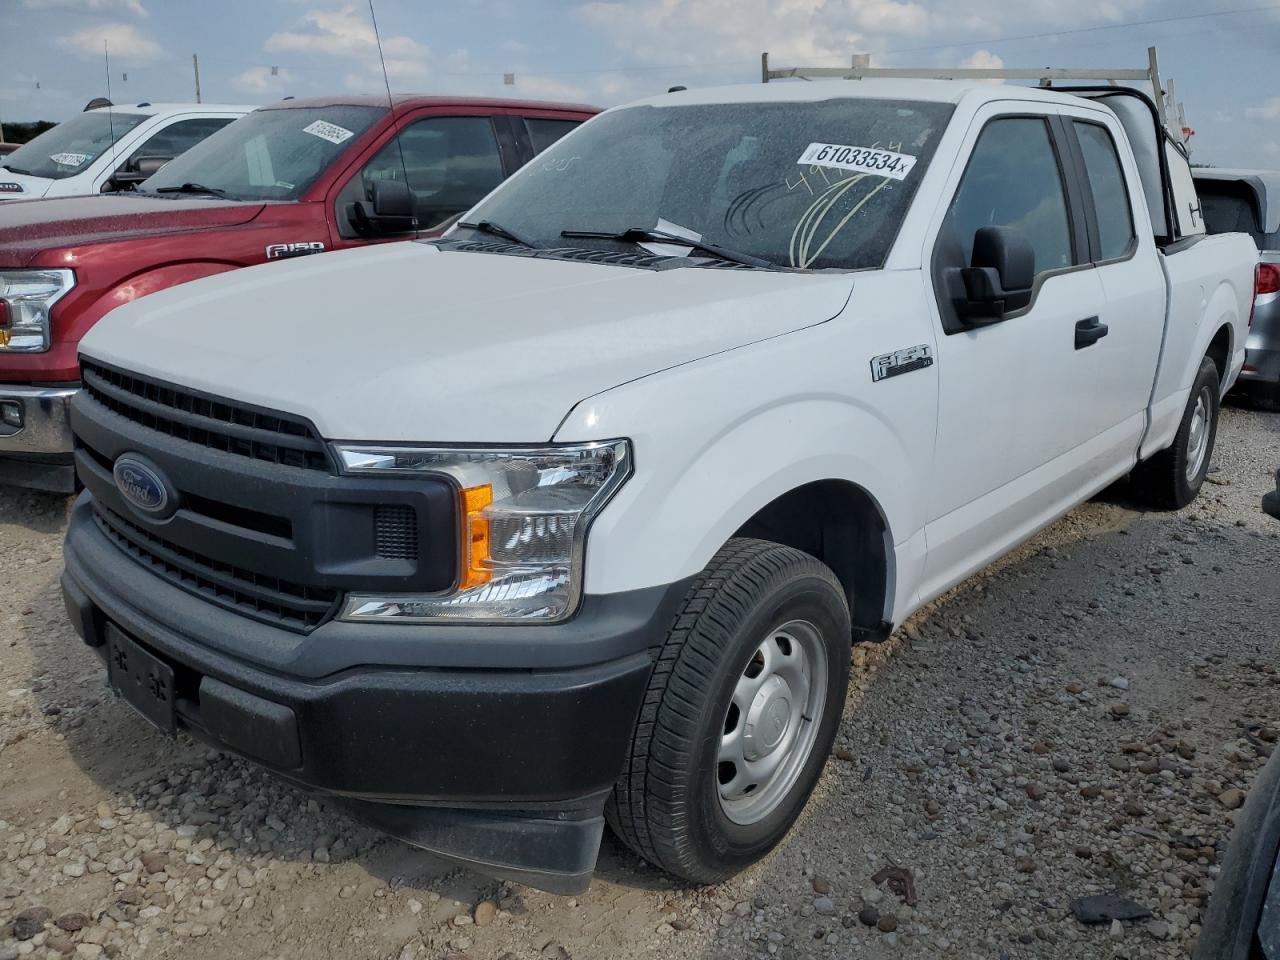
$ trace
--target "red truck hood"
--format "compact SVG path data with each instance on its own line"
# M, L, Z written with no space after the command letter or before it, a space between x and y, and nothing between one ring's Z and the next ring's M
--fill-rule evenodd
M227 201L208 198L160 198L113 194L0 203L0 266L25 267L37 254L59 248L184 232L199 229L236 226L254 219L265 208L263 203Z

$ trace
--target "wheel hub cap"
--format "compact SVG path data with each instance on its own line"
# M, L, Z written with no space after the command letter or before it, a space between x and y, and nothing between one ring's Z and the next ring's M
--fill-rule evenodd
M795 619L769 632L758 646L735 685L725 717L717 758L717 787L722 811L733 822L745 825L763 820L785 801L800 778L812 752L825 703L827 687L827 657L825 645L815 625Z
M758 761L778 748L791 724L792 717L791 692L785 680L776 674L767 680L752 702L743 735L745 759Z

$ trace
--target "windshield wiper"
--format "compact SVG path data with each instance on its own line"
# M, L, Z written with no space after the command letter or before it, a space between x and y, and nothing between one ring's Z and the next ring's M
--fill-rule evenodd
M604 239L635 243L652 242L669 243L688 247L711 255L721 260L759 267L770 267L775 266L768 261L751 255L731 250L709 242L653 228L641 228L634 227L618 232L574 230L565 230L560 233L563 238Z
M483 220L475 222L458 221L457 226L471 229L490 234L510 241L522 246L538 249L539 245L527 240L495 221L489 220Z
M21 175L34 176L31 171L6 165L0 165L0 169L4 169L9 172Z
M178 186L167 186L154 188L154 192L158 194L171 193L184 193L209 195L221 198L229 198L228 193L222 189L209 187L196 183L186 182Z

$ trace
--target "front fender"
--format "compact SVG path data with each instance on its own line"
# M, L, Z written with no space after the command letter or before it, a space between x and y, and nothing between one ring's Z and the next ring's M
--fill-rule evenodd
M585 586L590 593L609 593L674 582L702 570L720 547L756 512L790 490L820 480L840 480L861 487L877 505L895 548L890 550L890 584L915 583L919 569L903 570L904 558L924 557L915 547L922 526L923 483L930 457L937 378L930 370L873 388L869 375L861 380L839 348L840 322L834 322L671 370L609 391L578 405L557 433L558 442L629 436L634 446L635 474L596 521L588 537Z

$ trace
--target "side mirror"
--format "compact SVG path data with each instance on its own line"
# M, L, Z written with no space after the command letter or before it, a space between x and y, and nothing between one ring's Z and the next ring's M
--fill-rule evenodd
M970 327L1000 322L1011 313L1030 305L1035 272L1035 251L1028 238L1017 228L1005 226L984 226L975 232L971 265L960 270L964 297L956 303L958 315Z
M131 190L149 178L174 158L163 156L142 156L133 159L111 177L107 185L110 190Z
M411 232L417 229L418 223L414 213L414 197L406 183L394 180L380 180L374 182L372 203L357 200L348 207L348 218L353 228L362 236L383 236Z

